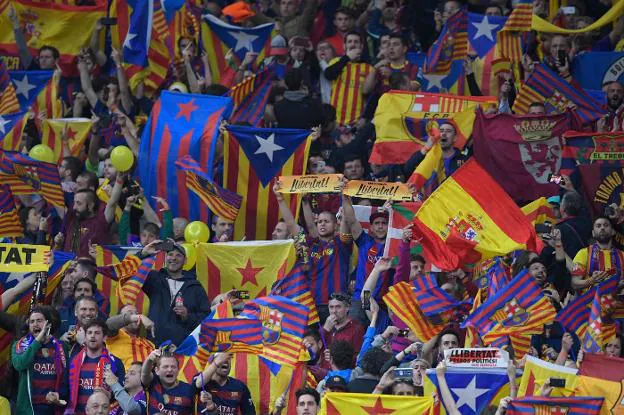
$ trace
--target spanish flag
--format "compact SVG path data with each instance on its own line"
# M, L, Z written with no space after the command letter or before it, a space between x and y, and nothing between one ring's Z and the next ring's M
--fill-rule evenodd
M475 160L471 159L439 186L435 192L423 203L414 220L414 239L422 245L424 254L434 265L443 270L453 270L459 268L461 264L504 255L515 250L525 250L541 251L542 243L537 237L534 228L514 202Z
M320 415L332 415L349 414L354 415L377 414L390 414L402 412L409 414L434 414L434 399L430 396L425 397L366 394L328 392L323 396Z
M23 0L17 0L11 2L18 16L30 53L35 55L39 48L45 45L54 45L60 52L60 63L65 75L76 74L75 58L83 47L89 44L91 31L84 28L93 28L97 20L106 15L107 1L99 0L93 6L80 6ZM2 11L0 18L0 49L3 55L17 56L17 49L11 23L8 16L8 7Z
M59 164L64 155L63 146L63 139L67 140L67 146L69 151L69 155L74 156L79 156L84 146L85 141L91 130L92 122L86 118L68 118L66 119L45 119L43 122L43 128L41 142L53 150L56 160Z

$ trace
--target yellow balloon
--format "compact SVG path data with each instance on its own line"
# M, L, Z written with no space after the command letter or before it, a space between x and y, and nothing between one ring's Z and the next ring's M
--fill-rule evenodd
M195 246L191 243L182 243L182 245L186 252L186 261L183 267L183 269L188 271L188 270L192 269L195 265L197 257L197 254Z
M55 155L52 149L48 146L44 144L36 144L29 152L29 156L34 159L40 161L50 163L55 163Z
M185 229L184 234L186 242L207 242L209 237L209 230L208 226L204 223L200 221L195 221L188 224Z
M115 169L119 172L125 172L129 171L132 167L134 163L134 156L130 149L126 146L121 145L114 148L111 153L111 163Z

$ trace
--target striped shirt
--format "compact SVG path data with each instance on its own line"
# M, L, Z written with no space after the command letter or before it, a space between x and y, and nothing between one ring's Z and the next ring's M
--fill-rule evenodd
M180 380L173 388L165 389L157 375L155 375L147 390L147 400L148 414L156 414L160 413L172 415L184 415L193 414L195 409L197 391L194 386Z
M366 280L370 274L377 260L383 256L385 244L375 242L374 238L363 231L355 242L358 248L358 258L356 274L356 282L353 296L353 300L359 300L361 295L362 290ZM392 282L392 278L391 271L387 271L382 274L378 280L377 284L372 293L373 298L377 301L380 301L383 295L387 293L389 286Z
M329 300L329 296L335 292L345 292L347 287L348 275L350 260L350 256L352 249L352 239L350 235L336 235L332 240L326 242L317 238L307 238L307 244L309 249L310 263L309 275L311 288L314 298L316 304L327 304Z
M362 91L363 84L367 76L375 70L373 66L367 63L355 62L349 62L343 69L339 77L333 81L330 103L336 110L337 124L342 125L350 124L359 119L364 107L364 97ZM340 59L336 58L330 62L330 66Z
M47 392L56 391L56 384L55 349L53 345L50 343L42 347L37 353L31 367L30 376L30 385L33 408L36 413L53 413L48 410L49 405L46 400Z

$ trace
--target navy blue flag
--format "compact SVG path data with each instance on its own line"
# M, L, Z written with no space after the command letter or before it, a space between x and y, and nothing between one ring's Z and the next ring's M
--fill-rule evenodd
M160 98L154 106L143 133L140 144L139 175L147 200L154 196L164 197L168 200L174 216L182 216L192 220L208 221L208 210L206 206L195 193L186 191L184 175L177 175L175 162L188 154L198 162L201 168L211 174L219 127L222 119L230 117L233 102L230 98L207 95L185 94L163 91Z
M231 125L226 128L236 139L240 147L247 157L251 165L262 185L266 187L277 174L302 143L306 140L310 133L308 130L294 129L266 129Z
M506 368L455 368L449 367L446 372L445 378L457 408L462 415L474 415L481 414L487 407L503 385L507 384L509 380ZM429 378L436 387L438 387L438 383L435 369L428 369L426 373Z
M473 13L468 13L468 41L480 58L483 58L496 44L498 32L503 28L508 18L501 16L489 16Z
M575 80L585 89L600 90L605 83L615 81L624 81L624 52L588 52L583 54L576 56L572 62L572 74Z
M10 71L9 74L12 84L13 83L20 107L23 111L27 111L34 103L38 96L52 78L53 76L53 71L49 70L43 71Z
M153 0L127 0L127 4L131 8L130 19L127 35L123 44L123 52L124 62L144 67L148 66L148 52L151 39L152 27L154 8Z

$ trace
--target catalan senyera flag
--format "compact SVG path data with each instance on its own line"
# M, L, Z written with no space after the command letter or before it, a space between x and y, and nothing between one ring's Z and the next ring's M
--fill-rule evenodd
M450 68L452 61L465 59L468 46L467 34L468 26L468 14L466 8L462 8L448 18L441 31L439 37L430 48L427 54L427 59L425 67L427 72L447 72Z
M557 223L557 218L555 217L552 205L549 203L545 197L541 197L526 205L521 208L522 211L530 222L535 225L538 224L542 224L548 222L553 224Z
M618 415L624 413L624 388L623 381L611 381L595 377L581 375L577 377L575 393L575 396L599 396L605 398L600 410L600 415Z
M370 394L327 392L322 399L320 415L331 415L350 414L354 415L377 414L388 414L400 412L412 414L433 415L434 403L433 397L399 396Z
M203 202L208 206L211 211L221 218L230 222L234 222L238 214L243 198L237 194L223 188L211 180L208 175L190 155L188 155L175 162L176 166L185 176L186 187L198 195Z
M445 270L457 269L464 260L472 262L506 254L518 249L541 250L542 243L537 237L533 227L518 207L505 192L474 159L470 159L449 178L445 180L423 204L414 218L413 239L422 245L425 257L440 269Z
M411 285L405 282L401 282L390 287L388 292L383 298L389 309L416 334L419 339L424 342L428 341L439 333L445 326L442 322L434 322L425 316L418 301Z
M62 136L66 133L69 151L71 156L79 156L84 149L85 141L91 130L92 124L91 120L84 118L67 118L65 119L45 119L43 122L43 128L41 142L53 150L58 164L63 157L63 151Z
M20 147L22 142L22 135L31 114L30 112L17 112L15 113L0 115L0 149L4 151L20 151Z
M61 186L61 182L56 164L41 162L20 153L12 152L3 152L0 161L0 179L4 184L8 184L15 195L34 194L40 194L46 201L54 206L64 206L64 195Z
M202 347L211 352L225 352L234 353L238 352L253 353L261 353L263 349L262 322L256 319L238 318L223 318L225 319L209 320L202 321L199 339Z
M106 1L97 1L91 6L80 6L21 0L11 2L18 16L31 55L36 55L39 48L45 45L53 45L60 51L60 65L66 75L76 75L76 69L74 60L84 46L89 44L91 30L84 30L85 27L93 28L98 19L105 16L107 5ZM17 56L17 49L11 24L8 17L8 7L0 16L0 49L2 55Z
M0 115L13 113L21 111L16 94L15 88L10 79L10 77L5 64L3 60L0 60L0 92Z
M229 125L224 138L224 149L223 188L245 196L239 214L234 225L234 239L241 239L244 235L247 239L268 240L279 218L279 211L277 201L271 189L271 180L278 175L287 176L305 174L311 141L307 130L285 129L266 129ZM297 219L299 208L300 194L284 194L286 202Z
M527 397L512 399L507 408L506 414L511 415L523 415L527 414L544 415L558 414L577 415L598 415L605 398L591 397L582 397L576 396L574 397Z
M370 163L383 164L401 164L406 162L412 154L421 149L427 140L427 134L436 123L433 117L442 114L442 118L455 120L459 128L459 143L466 144L460 140L462 135L468 138L470 134L465 135L467 126L472 131L470 110L474 113L474 109L479 105L487 106L496 105L497 99L493 97L467 97L443 94L399 91L391 91L382 95L376 110L374 120L376 132L376 139L370 158ZM452 113L465 112L465 114L457 116Z
M276 296L259 297L245 304L242 316L247 318L260 320L262 324L262 336L264 347L262 355L269 360L282 365L287 365L294 368L299 360L299 354L302 347L303 335L308 321L309 307L284 297Z
M542 385L551 378L560 378L565 379L565 387L553 389L551 396L571 396L575 390L578 370L575 368L571 368L544 361L532 356L526 356L526 362L518 389L518 397L529 396L538 396Z
M543 295L540 287L537 282L527 271L523 271L495 294L489 298L462 323L462 327L471 326L478 330L486 344L492 343L496 338L524 333L529 334L542 333L544 324L552 323L556 316L556 311L548 299ZM515 340L522 350L515 350L517 355L521 357L528 348L529 344L520 337Z
M0 188L0 235L7 237L19 237L23 236L23 229L17 213L14 198L9 186L1 183Z
M513 9L504 26L497 35L497 46L498 52L501 57L507 58L514 62L519 62L522 57L522 34L531 31L531 27L533 11L533 0L520 0Z
M296 263L287 275L277 280L271 290L270 295L282 296L295 301L309 308L309 312L307 326L320 322L314 299L310 290L308 277L300 263Z
M120 288L121 300L123 304L131 304L136 305L139 296L143 295L142 288L146 280L149 273L153 268L157 258L149 257L142 260L140 265L136 272L132 276L122 283Z
M202 49L208 52L209 63L214 82L231 87L234 80L234 71L230 66L229 59L237 68L248 52L258 53L255 64L260 64L264 59L267 51L270 46L271 34L274 27L274 23L269 23L250 28L245 28L228 24L213 16L206 14L203 19L201 31Z
M249 291L251 299L268 295L274 282L288 273L295 263L295 252L293 240L285 240L283 241L252 241L217 243L202 243L197 246L197 257L196 268L197 278L206 290L209 298L213 298L232 289Z
M274 364L260 355L245 353L237 353L232 357L230 375L246 384L250 391L257 413L264 414L270 413L274 408L275 400L283 394L288 388L293 386L292 380L293 376L293 369L287 366L281 366L277 372L274 371Z

